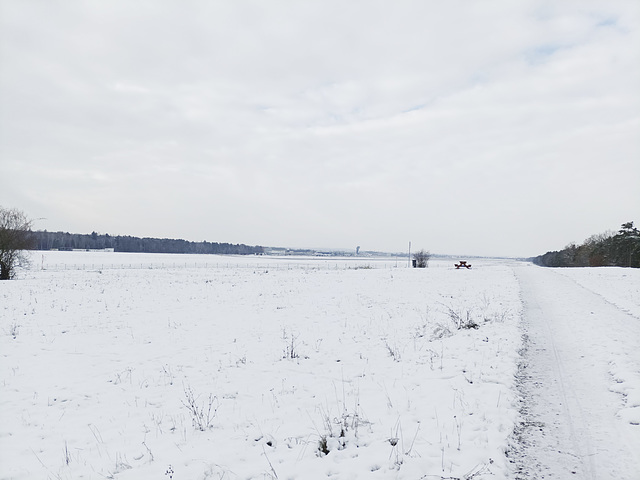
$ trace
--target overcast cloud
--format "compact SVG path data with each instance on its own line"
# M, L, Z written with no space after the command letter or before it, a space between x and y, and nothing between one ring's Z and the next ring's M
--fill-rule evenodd
M408 242L436 253L525 256L537 255L630 221L640 221L640 2L628 0L572 1L164 1L60 1L0 0L0 205L20 208L36 220L36 229L107 233L293 247L328 247L405 252Z

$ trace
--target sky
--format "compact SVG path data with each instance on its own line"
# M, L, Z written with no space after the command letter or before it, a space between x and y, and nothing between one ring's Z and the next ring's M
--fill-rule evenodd
M433 253L523 257L538 255L640 219L640 2L629 0L503 1L244 1L85 1L0 0L0 206L20 209L34 219L34 229L78 233L102 233L282 247L337 248L401 252L422 247Z

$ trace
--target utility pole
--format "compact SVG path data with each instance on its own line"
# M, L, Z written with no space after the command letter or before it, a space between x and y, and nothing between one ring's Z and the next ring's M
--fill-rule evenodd
M408 262L408 267L411 268L411 241L409 241L409 245Z

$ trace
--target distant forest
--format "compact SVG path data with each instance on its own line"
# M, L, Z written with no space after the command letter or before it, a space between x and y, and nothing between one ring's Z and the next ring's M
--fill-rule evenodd
M570 244L562 250L550 252L532 259L535 264L550 267L572 267L615 266L640 268L640 231L634 227L633 221L622 225L618 233L610 232L591 236L580 245Z
M143 238L129 236L111 236L107 234L99 234L95 232L88 234L74 234L62 232L49 232L45 230L32 232L37 250L107 249L113 248L115 252L173 253L188 254L238 254L242 255L255 254L262 254L264 250L262 246L249 246L242 244L236 244L209 242L194 242L178 239Z

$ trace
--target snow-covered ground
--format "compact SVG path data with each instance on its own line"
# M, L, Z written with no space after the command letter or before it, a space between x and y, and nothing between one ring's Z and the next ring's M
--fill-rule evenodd
M347 268L389 268L408 265L408 258L355 256L349 257L319 256L318 257L289 255L285 256L227 255L192 255L143 253L120 253L93 251L81 252L48 251L32 253L32 267L48 270L91 270L149 268L161 269L168 268L243 268L266 267L273 269L308 268L336 269ZM432 266L446 265L441 260L432 262ZM447 267L452 263L450 258L446 262Z
M0 479L308 479L445 479L515 479L512 443L523 417L520 378L523 324L523 272L544 270L509 261L475 261L472 270L455 270L450 260L435 261L429 269L408 269L403 261L374 259L275 259L267 257L164 256L157 258L111 253L37 252L31 268L14 281L0 282ZM638 298L619 292L639 288L640 276L626 268L616 275L598 277L577 268L571 280L548 268L551 276L599 293L610 308L637 311ZM638 388L633 353L610 386L618 385L616 419L631 428L630 441L635 442L630 402ZM611 371L609 356L599 350L593 360ZM533 280L526 288L539 289Z
M640 318L629 313L639 311L640 296L634 294L640 285L640 270L612 268L550 269L529 266L515 269L521 285L524 304L523 329L526 335L525 349L519 373L519 386L523 396L522 418L515 432L520 445L514 445L513 457L518 468L517 479L568 478L595 480L640 480Z
M583 287L624 311L640 320L640 269L636 269L616 267L608 267L606 268L570 268L552 269L556 272L570 278Z

